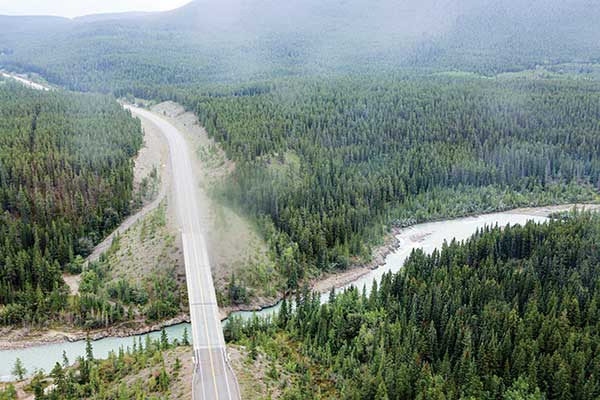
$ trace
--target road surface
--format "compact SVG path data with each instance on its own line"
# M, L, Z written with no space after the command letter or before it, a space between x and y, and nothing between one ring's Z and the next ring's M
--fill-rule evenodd
M198 211L195 187L197 183L193 174L187 144L181 133L172 125L162 118L148 111L130 106L125 106L136 116L140 117L143 122L152 123L163 133L169 144L173 181L173 187L176 199L176 207L181 228L190 309L195 367L192 392L194 400L239 400L240 396L236 378L228 362L222 328L220 320L207 249Z
M195 369L192 385L192 396L194 400L240 400L237 381L228 361L221 323L218 310L207 249L200 222L200 216L198 212L194 181L187 145L181 133L167 121L148 111L130 106L124 106L143 121L153 124L159 129L168 141L171 161L177 212L181 228L192 329ZM164 196L164 184L158 197L137 214L129 218L98 247L88 260L98 256L103 246L109 244L115 234L122 231L156 207ZM0 71L3 77L15 79L25 85L38 90L50 90L50 88L16 75Z

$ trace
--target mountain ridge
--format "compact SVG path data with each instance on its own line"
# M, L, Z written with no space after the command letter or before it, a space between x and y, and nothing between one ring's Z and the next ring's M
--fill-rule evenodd
M140 12L92 15L71 20L53 17L1 17L0 48L6 49L0 59L0 66L13 70L39 72L59 84L82 90L114 90L115 86L132 86L128 82L150 84L187 84L210 81L250 80L293 75L323 75L353 73L391 72L406 68L456 69L492 75L496 73L529 69L539 65L574 61L593 62L600 60L600 26L594 23L600 16L600 6L588 0L536 1L522 5L514 0L493 1L413 0L400 4L389 0L333 0L328 2L291 0L284 3L274 0L196 0L174 10L149 13Z

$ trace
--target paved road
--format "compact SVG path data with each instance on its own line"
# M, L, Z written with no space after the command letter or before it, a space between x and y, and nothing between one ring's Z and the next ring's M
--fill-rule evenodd
M177 211L181 227L191 319L195 366L192 390L194 400L239 400L240 396L236 378L228 362L222 328L219 316L206 244L200 223L200 218L196 205L195 185L187 145L181 133L167 121L148 111L130 106L125 106L144 121L155 125L163 133L169 144ZM164 184L158 198L135 215L129 218L102 243L109 244L113 235L125 229L157 206L164 196ZM40 90L50 90L50 88L15 75L0 72L2 76L15 79L29 87ZM90 256L91 260L100 254L101 250ZM101 244L97 249L103 249Z
M187 144L181 133L172 125L162 118L148 111L130 106L126 106L136 116L157 126L168 140L177 210L181 228L190 310L195 366L192 392L194 400L240 400L239 390L235 376L228 362L222 328L220 320L207 249L198 211L195 187L196 183L192 170Z

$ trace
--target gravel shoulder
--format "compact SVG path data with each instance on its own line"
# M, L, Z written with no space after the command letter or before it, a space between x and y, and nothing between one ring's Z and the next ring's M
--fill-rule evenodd
M225 296L233 273L237 282L242 284L253 293L248 304L225 307L221 310L223 314L240 309L258 309L276 302L283 287L284 279L280 275L274 263L269 256L267 244L250 221L229 207L215 200L211 193L235 168L235 163L229 160L221 148L210 138L193 113L185 110L181 105L173 102L164 102L151 107L152 111L168 121L181 131L194 154L192 158L193 168L198 183L196 194L210 254L214 284L218 296Z

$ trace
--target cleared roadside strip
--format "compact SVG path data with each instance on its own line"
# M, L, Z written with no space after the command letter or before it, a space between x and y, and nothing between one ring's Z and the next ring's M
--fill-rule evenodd
M188 293L195 364L192 388L192 396L194 400L236 400L240 399L237 381L228 360L223 333L218 310L207 248L200 220L196 191L197 182L194 178L187 144L180 131L166 120L148 111L127 105L132 114L141 118L143 123L150 123L156 126L166 138L169 145L176 208L181 229Z
M0 73L3 77L12 79L16 80L24 85L37 90L47 91L51 90L51 88L42 84L34 82L30 80L17 75L12 74L1 71Z
M168 140L178 215L181 228L189 303L195 366L192 385L192 396L194 400L240 400L240 393L238 383L228 359L212 278L208 253L200 223L195 192L195 185L187 145L181 133L174 126L164 119L148 111L129 105L123 106L144 122L154 124ZM52 89L21 77L0 71L2 77L11 78L33 89L47 91ZM139 213L129 218L136 220L156 207L164 195L164 191L150 204ZM126 225L128 221L106 238L107 242ZM210 370L203 368L205 361L209 362ZM161 189L165 191L164 184ZM212 313L212 318L207 315Z

